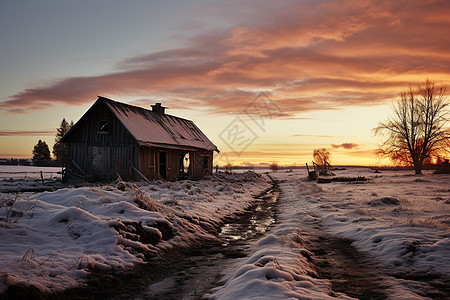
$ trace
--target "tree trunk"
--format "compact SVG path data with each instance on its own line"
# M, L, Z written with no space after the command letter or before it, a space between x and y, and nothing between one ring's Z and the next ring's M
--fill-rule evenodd
M415 174L418 175L422 174L422 164L418 163L416 163L414 164Z

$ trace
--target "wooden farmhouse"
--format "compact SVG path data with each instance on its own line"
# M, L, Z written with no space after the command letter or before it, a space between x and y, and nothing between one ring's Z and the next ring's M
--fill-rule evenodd
M62 139L61 143L66 143L68 149L66 166L65 179L84 178L94 180L114 180L119 176L125 180L156 180L160 179L172 181L185 178L194 179L201 179L204 175L212 173L213 165L213 151L219 152L217 148L192 121L166 114L165 109L159 102L153 105L151 110L118 102L103 97L100 97Z

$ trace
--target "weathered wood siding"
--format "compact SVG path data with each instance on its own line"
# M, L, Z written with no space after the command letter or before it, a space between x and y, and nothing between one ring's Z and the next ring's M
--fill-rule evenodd
M139 171L146 177L150 180L153 180L157 179L157 158L156 156L157 154L154 148L142 147L140 148L139 149Z
M101 103L97 103L97 105L93 106L88 116L83 121L77 129L71 136L70 142L75 143L81 143L96 146L127 146L136 143L135 139L116 117L112 114L108 108L103 105L98 105ZM109 128L108 133L99 133L98 126L98 121L109 121Z
M182 151L178 150L168 150L166 151L167 159L167 177L166 179L170 181L174 181L180 179L180 163L181 159Z
M68 174L78 174L100 180L115 180L119 174L124 180L142 180L142 176L131 167L133 167L150 180L157 180L162 179L172 181L180 179L183 174L179 172L183 163L182 159L186 153L189 153L190 160L189 173L189 179L201 179L204 175L212 173L213 163L213 151L191 151L139 146L136 140L119 120L102 102L98 100L75 126L68 138L68 155L67 166Z
M69 157L68 167L76 173L80 174L82 172L77 168L79 167L89 176L95 179L111 180L116 179L118 174L124 179L135 179L139 177L130 170L130 161L135 166L137 166L138 158L138 147L133 145L120 147L121 146L100 147L77 143L70 143L68 149L68 159ZM74 161L78 167L73 164Z
M143 174L150 180L158 180L162 179L172 181L180 179L180 164L182 156L184 157L185 151L169 149L155 148L141 147L139 150L139 171ZM165 167L160 164L161 160L161 153L165 153L166 159ZM165 179L161 172L161 168L165 168Z
M95 178L106 180L111 180L117 178L117 173L124 179L135 179L139 177L134 172L130 172L130 164L137 168L138 166L138 146L134 139L129 132L109 110L109 109L102 105L97 105L91 108L91 113L87 115L79 125L77 129L71 136L68 148L68 160L67 164L70 169L76 173L81 173L71 162L75 162L86 174ZM108 121L108 128L107 132L99 132L99 121Z
M212 174L213 162L213 151L193 151L191 152L190 153L190 162L191 166L190 168L191 174L191 178L194 179L199 179L203 178L204 175L210 175Z

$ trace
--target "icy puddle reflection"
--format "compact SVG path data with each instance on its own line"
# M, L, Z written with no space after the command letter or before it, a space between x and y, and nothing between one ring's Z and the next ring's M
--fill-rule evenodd
M277 210L277 203L279 196L279 188L277 182L274 181L272 187L256 197L254 204L243 213L232 217L225 221L226 225L222 227L221 232L218 237L222 242L221 246L217 248L208 254L208 250L200 254L183 257L181 260L170 265L170 271L167 270L170 275L160 279L160 281L154 282L142 293L134 299L178 299L187 300L200 299L212 289L216 286L222 275L222 270L230 265L230 259L246 256L245 251L246 246L254 239L261 237L266 233L275 222L275 218Z
M224 240L223 246L227 246L235 242L242 241L242 242L259 237L265 233L275 222L276 206L279 195L278 185L275 182L270 190L265 191L262 195L255 197L257 199L254 204L247 213L245 213L236 220L223 226L219 237Z

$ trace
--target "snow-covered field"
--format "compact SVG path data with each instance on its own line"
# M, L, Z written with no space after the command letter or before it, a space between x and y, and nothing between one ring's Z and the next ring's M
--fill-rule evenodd
M41 177L40 173L42 170L44 179L53 178L57 177L61 179L60 171L61 173L61 167L49 167L27 166L1 165L0 165L0 180L5 179L40 179Z
M4 192L37 191L54 190L63 186L61 182L61 167L48 167L26 166L0 165L0 193Z
M276 225L263 238L251 242L246 257L235 259L223 271L224 276L219 285L204 297L216 299L352 299L348 295L334 290L331 281L320 277L315 262L315 254L308 248L316 233L351 240L356 248L372 258L381 276L386 295L393 299L423 299L449 297L443 290L434 291L435 287L448 285L450 265L449 217L450 213L450 175L434 175L412 176L412 171L387 171L377 174L368 169L351 169L334 172L341 177L364 176L368 181L353 183L335 182L324 184L308 182L304 171L270 173L279 183L280 195ZM149 184L106 186L62 189L55 192L10 194L0 194L0 292L12 284L33 285L46 292L57 291L82 284L91 270L123 270L177 247L186 247L198 240L212 238L224 217L245 209L252 200L252 196L269 187L268 177L249 173L233 175L219 175L202 181L156 182Z
M105 186L61 189L54 192L12 194L0 192L0 292L4 292L9 285L36 286L41 292L54 292L80 285L92 269L107 271L125 269L157 256L162 251L169 251L174 247L187 247L199 240L213 238L213 234L222 223L223 217L245 209L253 199L252 195L270 186L262 176L254 173L245 173L232 176L218 175L212 180L168 182L157 181L150 184L137 184L120 183L116 186Z
M335 172L337 176L351 177L364 176L368 181L357 183L348 183L336 182L325 184L307 182L303 173L278 173L271 175L280 181L281 193L278 223L270 234L253 245L249 256L236 262L235 266L226 271L223 286L214 290L211 297L215 299L283 299L293 298L304 299L349 299L347 295L333 292L329 280L318 279L313 263L314 255L307 248L308 241L315 237L310 233L320 230L329 235L349 239L356 248L372 256L381 275L386 296L392 299L429 299L430 294L434 299L444 299L449 297L448 290L450 275L450 241L448 236L450 219L450 175L434 175L412 176L411 171L385 172L376 175L370 169L351 169ZM435 290L435 285L447 290ZM366 299L371 299L371 295L365 295Z

